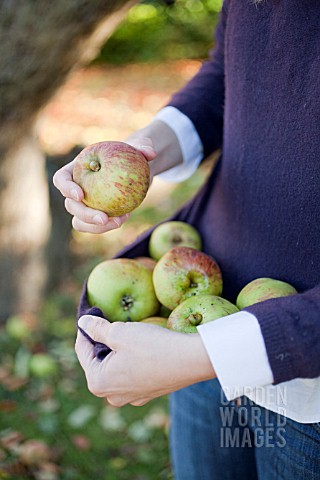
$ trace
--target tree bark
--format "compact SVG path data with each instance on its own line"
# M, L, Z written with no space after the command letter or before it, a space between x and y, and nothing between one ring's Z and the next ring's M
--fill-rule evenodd
M49 197L51 224L50 236L46 245L45 255L46 259L46 263L48 271L46 285L46 291L49 292L61 285L63 279L69 277L76 264L75 256L70 252L70 244L72 237L71 217L64 208L64 199L58 190L54 187L52 182L54 174L57 170L75 158L85 146L76 146L65 154L57 155L47 155L46 160L47 172L49 183Z
M122 0L42 0L35 2L31 0L3 0L0 4L0 228L0 321L19 311L35 311L39 306L47 275L44 259L44 251L50 229L48 185L45 170L44 155L40 152L34 133L34 124L40 109L48 102L72 70L93 59L101 45L112 32L134 1Z

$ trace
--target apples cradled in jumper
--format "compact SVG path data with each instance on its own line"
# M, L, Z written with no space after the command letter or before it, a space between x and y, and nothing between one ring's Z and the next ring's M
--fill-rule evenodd
M271 278L265 277L255 279L244 286L238 295L236 302L239 309L243 309L249 306L269 299L281 297L296 294L298 293L294 287L288 283L283 281Z
M139 262L147 268L151 270L153 270L156 264L156 260L153 259L149 257L145 256L137 256L139 257L134 257L134 261L135 260Z
M185 300L172 311L168 319L167 326L170 329L178 332L189 333L197 333L197 326L237 312L239 311L237 307L227 300L221 297L212 295L200 295L191 297Z
M221 295L222 291L222 276L220 268L217 262L210 256L198 250L188 247L176 247L171 249L160 258L155 267L153 273L153 281L156 294L161 304L171 310L177 307L177 305L187 298L196 295L204 294Z
M194 226L182 221L167 221L157 226L153 231L150 237L149 244L149 250L150 256L156 260L160 260L161 256L173 247L184 246L190 247L201 251L202 243L201 236Z
M152 316L154 317L149 317L145 319L141 320L141 323L146 323L155 325L160 326L164 328L167 328L167 318L165 318L158 316Z
M87 287L87 296L90 305L100 308L109 321L139 321L150 316L154 316L158 313L160 306L155 294L152 279L152 271L144 266L139 262L131 259L123 258L118 258L101 262L92 270L88 278Z
M84 193L84 197L83 202L88 206L102 211L111 217L118 216L131 212L141 204L147 193L150 182L150 171L148 163L144 155L133 147L123 142L116 142L106 141L93 144L83 149L75 159L75 163L73 173L73 179L82 189Z

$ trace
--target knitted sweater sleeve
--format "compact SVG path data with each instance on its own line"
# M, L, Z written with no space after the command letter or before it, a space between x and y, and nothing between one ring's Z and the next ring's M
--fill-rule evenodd
M173 95L168 105L175 107L187 116L193 123L198 133L203 145L204 157L206 157L214 151L221 147L223 136L224 90L224 38L227 13L227 7L228 1L224 1L218 24L215 31L215 44L214 48L210 53L210 57L202 66L197 74L178 92Z
M320 376L320 284L312 289L300 294L265 301L244 309L255 315L260 325L266 348L269 362L272 370L275 384L298 378L315 378Z

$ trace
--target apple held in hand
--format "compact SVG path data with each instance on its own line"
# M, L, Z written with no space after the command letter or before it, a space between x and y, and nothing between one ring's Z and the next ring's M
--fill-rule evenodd
M268 299L281 297L296 294L298 293L296 289L291 285L285 282L278 280L270 278L259 278L252 281L245 286L239 293L237 298L236 303L239 309L243 309L253 304L258 303L264 301Z
M197 333L197 326L234 313L239 311L235 305L223 298L213 295L199 295L188 298L178 305L171 313L168 319L167 326L170 329L178 332L189 333Z
M221 295L222 291L222 277L220 268L216 261L210 256L198 250L188 247L177 247L171 249L161 257L154 269L153 274L153 281L156 294L161 304L171 310L188 297L202 294Z
M150 171L148 163L143 154L128 144L121 142L106 142L97 143L84 148L75 159L75 164L73 174L73 179L84 190L84 197L83 202L88 206L105 212L110 216L119 216L131 212L141 204L147 193L150 182Z
M110 321L139 321L143 319L157 314L160 306L155 294L152 279L152 271L133 259L120 258L105 261L100 263L93 269L88 278L87 287L87 293L89 304L100 308L105 316Z
M185 222L179 221L168 221L157 226L151 234L149 242L149 255L156 260L159 260L163 255L165 253L173 247L184 246L190 247L201 251L202 243L200 235L196 229L191 225Z

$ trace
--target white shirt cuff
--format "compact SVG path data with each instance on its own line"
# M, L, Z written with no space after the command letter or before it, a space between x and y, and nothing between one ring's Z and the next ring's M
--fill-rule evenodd
M254 387L273 384L273 375L269 364L266 350L259 324L255 316L250 313L245 311L241 311L199 326L197 328L206 349L211 362L224 392L229 401L241 396Z
M191 120L183 113L174 107L168 106L159 111L155 116L154 119L160 120L167 124L174 132L178 139L183 157L183 163L157 175L158 178L168 182L177 183L186 180L195 172L203 157L203 147L199 136Z

